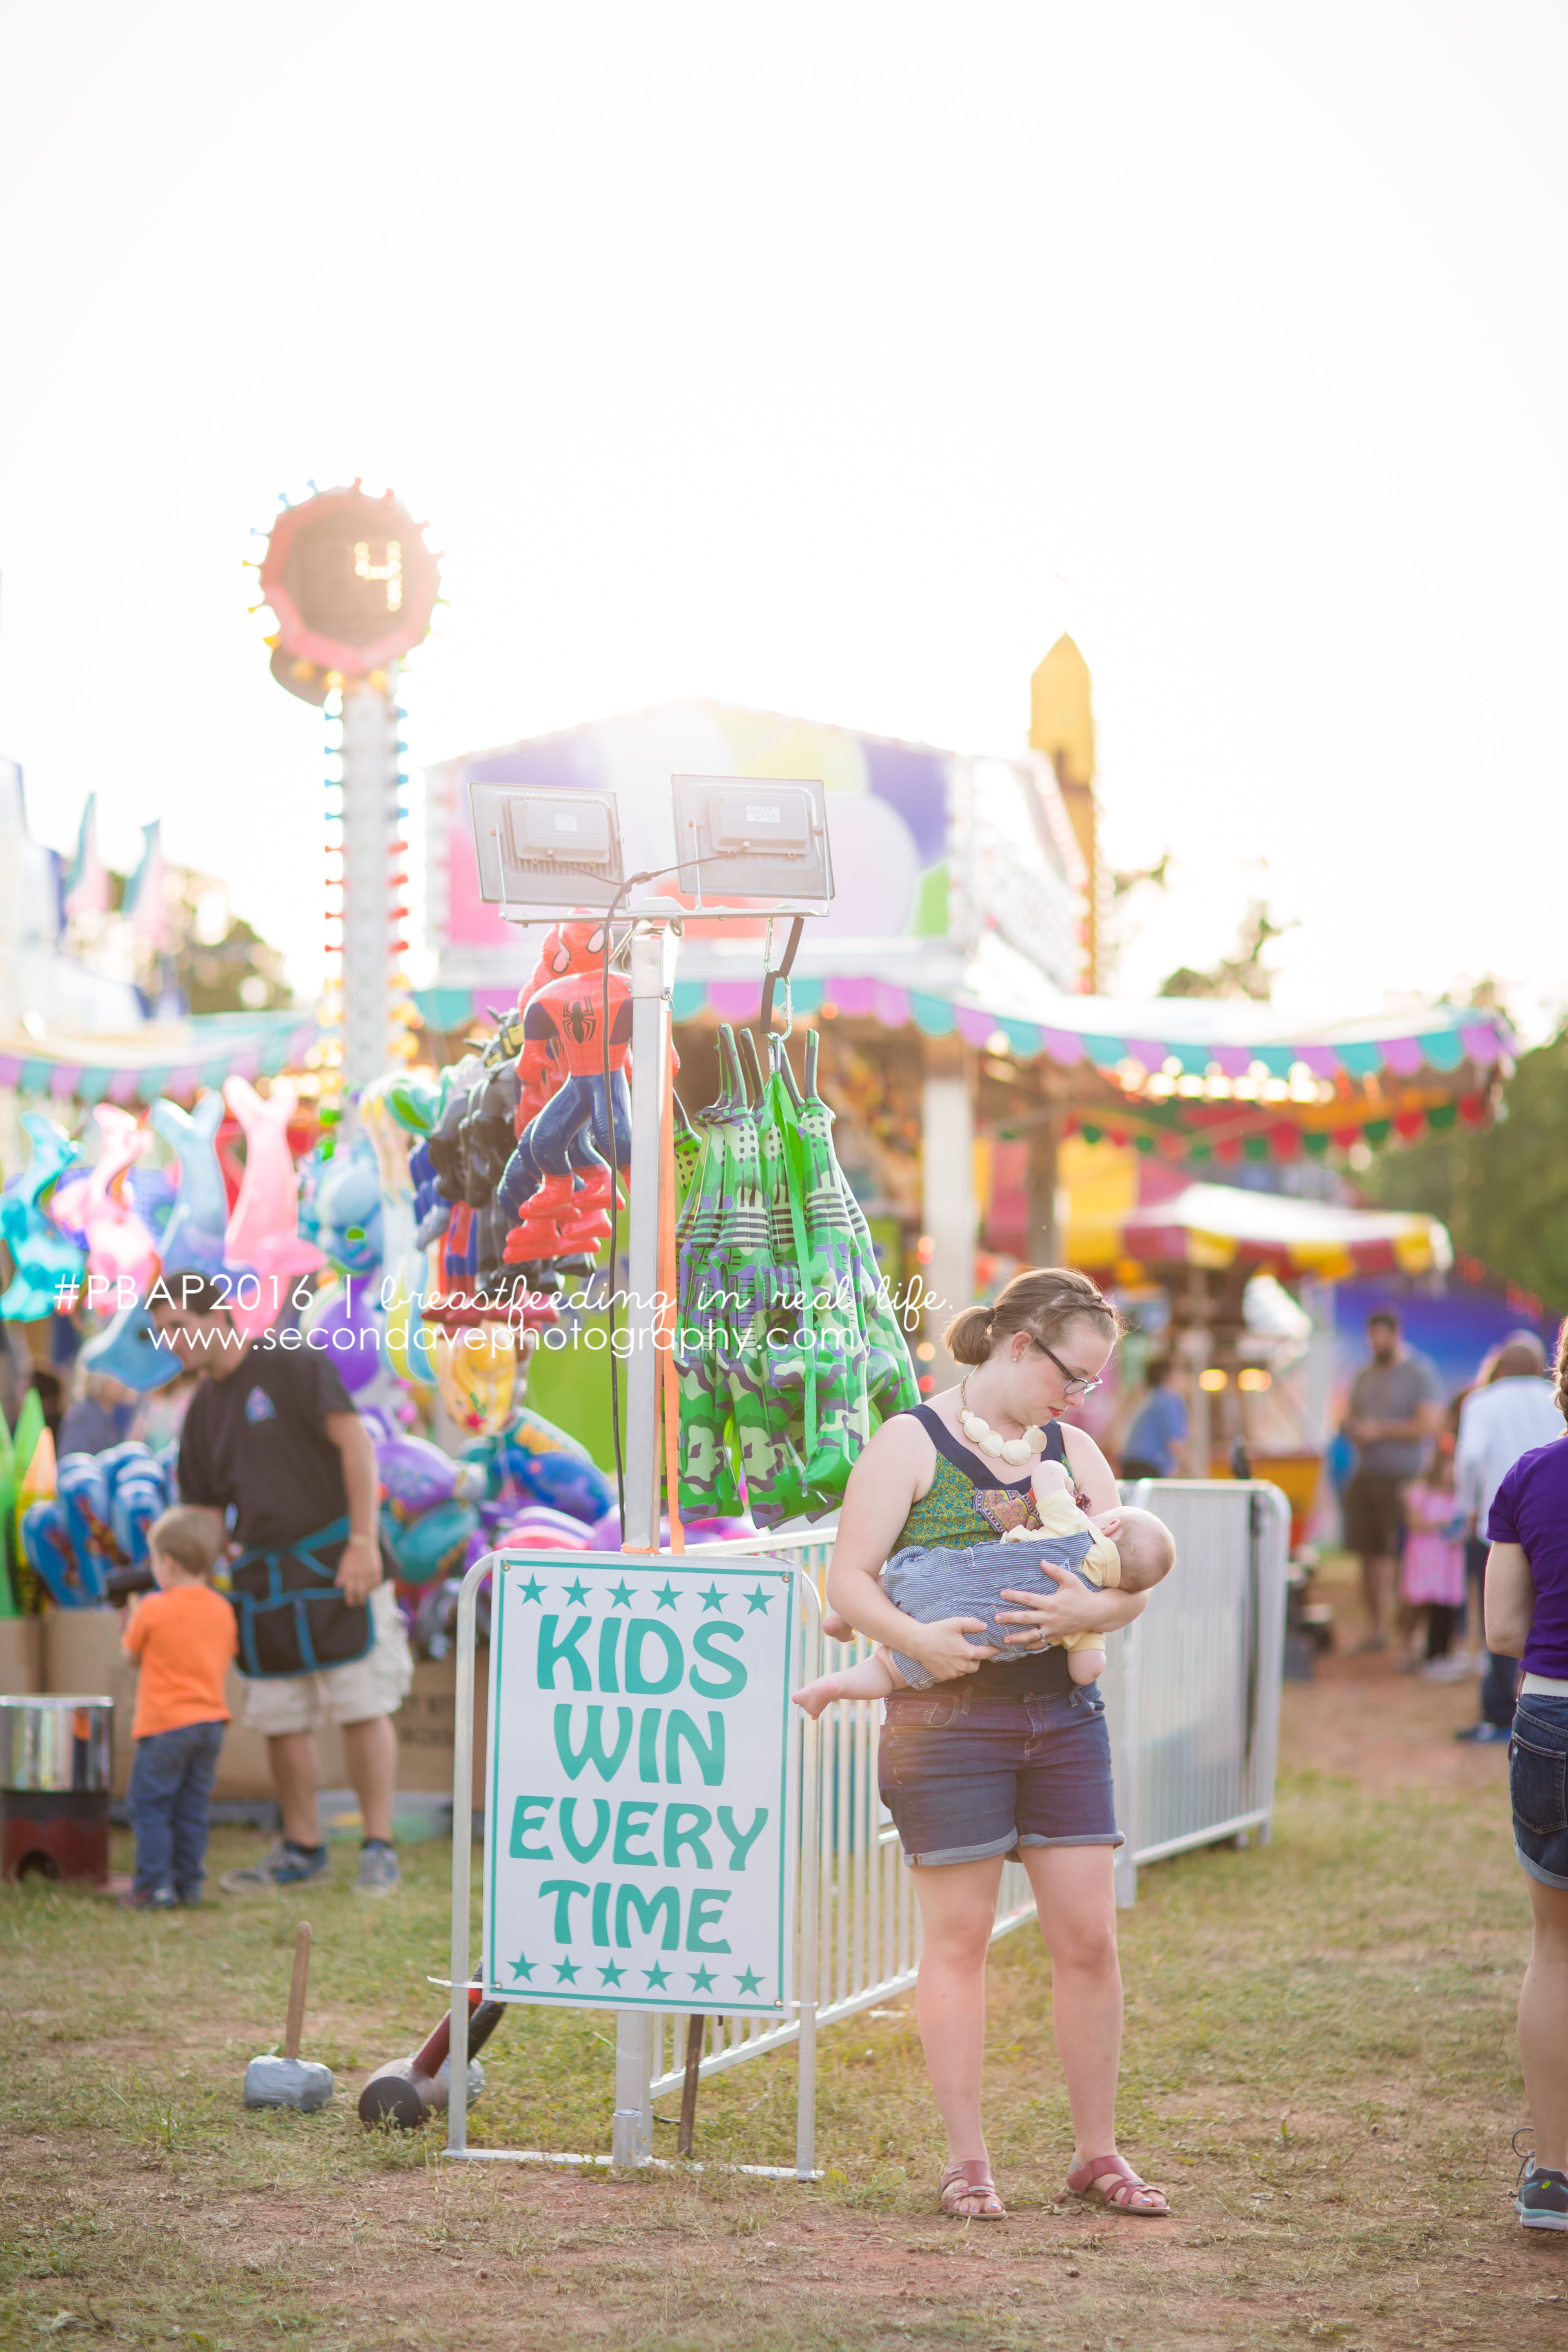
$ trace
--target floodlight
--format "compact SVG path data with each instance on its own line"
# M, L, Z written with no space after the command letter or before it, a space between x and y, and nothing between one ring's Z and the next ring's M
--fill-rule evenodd
M608 908L620 894L624 875L621 836L615 794L575 790L563 792L491 782L471 782L469 792L480 889L483 899L499 905L504 918L525 920L536 913L553 914L563 910Z
M780 911L825 911L834 896L823 784L819 781L677 776L671 779L680 888L698 902L767 899Z

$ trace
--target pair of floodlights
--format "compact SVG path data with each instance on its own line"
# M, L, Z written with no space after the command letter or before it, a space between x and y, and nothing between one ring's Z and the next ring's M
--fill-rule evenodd
M664 871L628 881L615 793L574 789L560 791L475 781L468 787L481 893L508 920L527 921L572 910L699 920L738 914L805 915L827 913L834 894L824 790L821 781L672 776L675 856Z

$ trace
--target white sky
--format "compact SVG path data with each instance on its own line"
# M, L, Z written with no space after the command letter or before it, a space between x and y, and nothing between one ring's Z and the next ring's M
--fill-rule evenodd
M1226 951L1261 858L1274 910L1300 923L1278 950L1282 1003L1354 1009L1495 971L1533 1025L1568 996L1563 933L1564 254L1568 11L1504 0L1035 5L537 5L0 0L0 745L25 762L35 829L64 846L94 786L111 856L133 854L136 824L162 815L170 855L222 872L305 988L319 972L321 718L272 684L241 562L286 488L391 480L447 551L451 606L405 679L415 761L696 691L973 750L1011 749L1026 730L1028 672L1064 626L1094 668L1111 855L1130 865L1173 846L1181 869L1123 962L1127 988Z

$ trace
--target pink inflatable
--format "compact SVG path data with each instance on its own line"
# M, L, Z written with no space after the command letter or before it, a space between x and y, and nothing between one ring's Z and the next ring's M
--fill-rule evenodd
M88 1254L87 1270L89 1280L114 1282L128 1276L139 1295L150 1286L157 1267L157 1244L129 1199L125 1181L128 1171L148 1150L153 1138L132 1115L106 1102L96 1107L93 1115L103 1140L100 1159L90 1170L57 1186L50 1202L50 1214L65 1231L79 1237ZM110 1304L107 1293L91 1300L95 1304Z
M232 1076L224 1083L225 1100L246 1131L247 1158L239 1192L230 1214L226 1235L226 1264L239 1276L247 1270L258 1278L256 1299L247 1303L251 1285L237 1279L232 1318L237 1328L254 1337L268 1329L281 1311L295 1279L323 1265L322 1254L298 1234L298 1184L286 1131L296 1103L296 1089L282 1077L273 1079L269 1097L264 1100L243 1076Z

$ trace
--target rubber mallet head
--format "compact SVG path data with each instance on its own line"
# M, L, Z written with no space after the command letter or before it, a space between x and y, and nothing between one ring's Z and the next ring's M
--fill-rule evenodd
M386 2123L403 2130L417 2128L435 2112L444 2111L448 2104L450 2021L449 2011L417 2053L409 2057L387 2063L369 2077L361 2091L356 2107L361 2122L368 2127ZM507 2005L499 2001L479 2002L477 1989L470 1989L468 2097L471 2105L483 2088L483 2073L476 2055L500 2021Z
M311 1928L303 1921L297 1926L283 2054L267 2053L250 2061L244 2078L244 2104L247 2108L285 2107L306 2113L317 2112L330 2101L335 2086L332 2073L323 2064L301 2061L299 2056L311 1945Z

